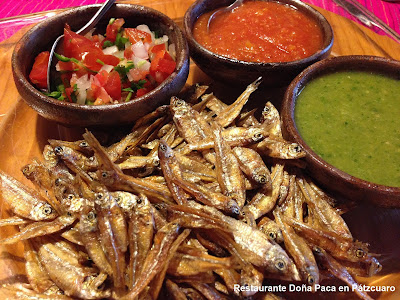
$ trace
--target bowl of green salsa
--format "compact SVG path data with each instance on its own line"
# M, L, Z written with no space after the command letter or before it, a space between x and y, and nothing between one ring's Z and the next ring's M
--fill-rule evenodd
M287 89L282 106L283 129L287 138L300 144L306 151L307 170L311 176L327 189L346 198L367 201L384 206L400 207L400 62L380 57L370 56L344 56L327 59L314 64L306 69L294 79Z

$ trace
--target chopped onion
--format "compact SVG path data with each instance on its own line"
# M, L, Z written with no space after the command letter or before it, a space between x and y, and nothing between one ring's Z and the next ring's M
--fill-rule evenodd
M170 44L168 47L168 51L171 56L175 61L176 59L176 49L175 44Z
M136 57L133 58L133 62L134 64L136 69L139 69L144 71L148 71L150 68L151 63L148 61L147 60Z
M107 55L115 55L115 53L117 53L119 51L117 46L115 45L113 46L108 47L104 49L103 48L103 53Z
M144 24L140 24L142 25L138 25L136 28L139 30L149 33L151 33L151 32L150 28L146 25Z
M90 82L88 74L85 74L76 80L76 82L78 90L85 90L90 88L91 86L91 82Z
M143 59L148 59L148 52L145 47L142 41L139 41L133 45L132 46L132 50L134 54L134 56Z
M157 45L160 44L167 43L168 41L168 37L167 35L163 35L162 37L155 39L154 43Z
M87 91L85 91L91 87L91 82L90 82L88 74L85 74L76 80L77 90L77 103L80 104L85 104L87 96Z
M155 39L154 33L153 33L147 25L143 24L139 25L136 28L139 30L149 33L151 36L153 42Z
M106 64L101 67L100 71L104 70L108 72L109 74L113 69L114 67L112 65L108 65Z
M95 31L95 28L92 29L87 33L83 36L87 38L90 39L91 39L94 31Z
M117 51L116 53L112 54L120 59L124 59L124 51L122 50L121 51Z
M86 90L78 90L77 93L77 102L75 103L79 104L83 104L82 105L86 103L87 94Z

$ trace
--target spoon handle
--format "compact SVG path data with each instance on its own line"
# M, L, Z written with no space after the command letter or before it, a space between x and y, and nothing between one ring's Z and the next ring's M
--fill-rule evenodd
M77 31L76 33L84 35L96 26L99 21L109 9L115 2L115 0L108 0L110 1L106 1L96 13L90 20L87 24Z
M370 11L363 6L358 2L354 0L332 0L337 4L342 7L348 12L355 17L364 24L369 27L374 26L379 28L383 31L389 36L397 42L400 43L400 35L391 28L376 16Z
M213 20L218 15L222 13L223 13L231 11L242 4L245 1L243 0L236 0L230 5L226 7L221 8L215 11L209 18L207 24L207 31L209 31L210 26Z

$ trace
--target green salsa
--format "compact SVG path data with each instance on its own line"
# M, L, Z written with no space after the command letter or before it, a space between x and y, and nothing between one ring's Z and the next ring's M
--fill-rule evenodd
M307 84L298 97L295 108L295 120L298 131L310 148L328 163L349 174L367 181L388 186L400 187L400 81L386 76L364 72L338 72L317 78Z

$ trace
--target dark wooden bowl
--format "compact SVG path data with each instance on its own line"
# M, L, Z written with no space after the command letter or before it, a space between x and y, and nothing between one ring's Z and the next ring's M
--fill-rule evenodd
M307 170L311 176L330 192L338 194L345 198L363 201L368 201L380 206L393 207L400 207L400 188L394 187L390 187L368 182L350 175L340 170L326 162L314 152L310 148L301 137L297 129L294 117L294 113L297 97L301 91L311 80L322 75L339 71L365 71L377 73L389 76L400 80L400 62L380 57L370 56L342 56L328 59L318 62L307 68L296 77L289 86L284 97L281 114L283 125L283 131L286 138L299 144L303 147L307 154L305 158L307 162Z
M169 98L179 92L187 80L189 69L189 53L187 43L182 31L174 21L162 13L150 8L138 5L122 4L116 4L109 10L96 27L105 31L106 26L110 18L125 18L125 27L132 27L142 24L148 25L151 30L156 30L161 34L168 35L170 42L176 45L176 71L170 75L167 79L156 88L143 96L126 103L109 105L92 106L58 101L46 96L34 87L29 81L28 76L33 64L34 59L40 52L50 49L52 44L57 37L62 34L65 23L69 24L74 32L82 27L95 13L101 5L94 5L78 7L59 14L40 23L27 32L16 45L12 58L12 68L15 84L22 98L44 118L69 126L89 126L114 125L130 123L164 103L169 101Z
M191 5L185 14L184 19L184 31L189 44L190 55L193 60L201 70L212 78L230 84L239 84L246 85L252 82L259 77L263 76L263 84L267 86L281 86L288 85L293 78L309 65L329 56L333 43L333 32L330 25L324 16L308 5L298 0L264 0L267 1L272 1L292 6L317 21L320 25L324 35L323 47L317 52L311 56L303 59L289 62L273 63L267 63L247 62L228 58L214 53L208 50L201 45L194 39L192 31L194 24L198 17L207 12L222 7L230 5L234 0L198 0Z

